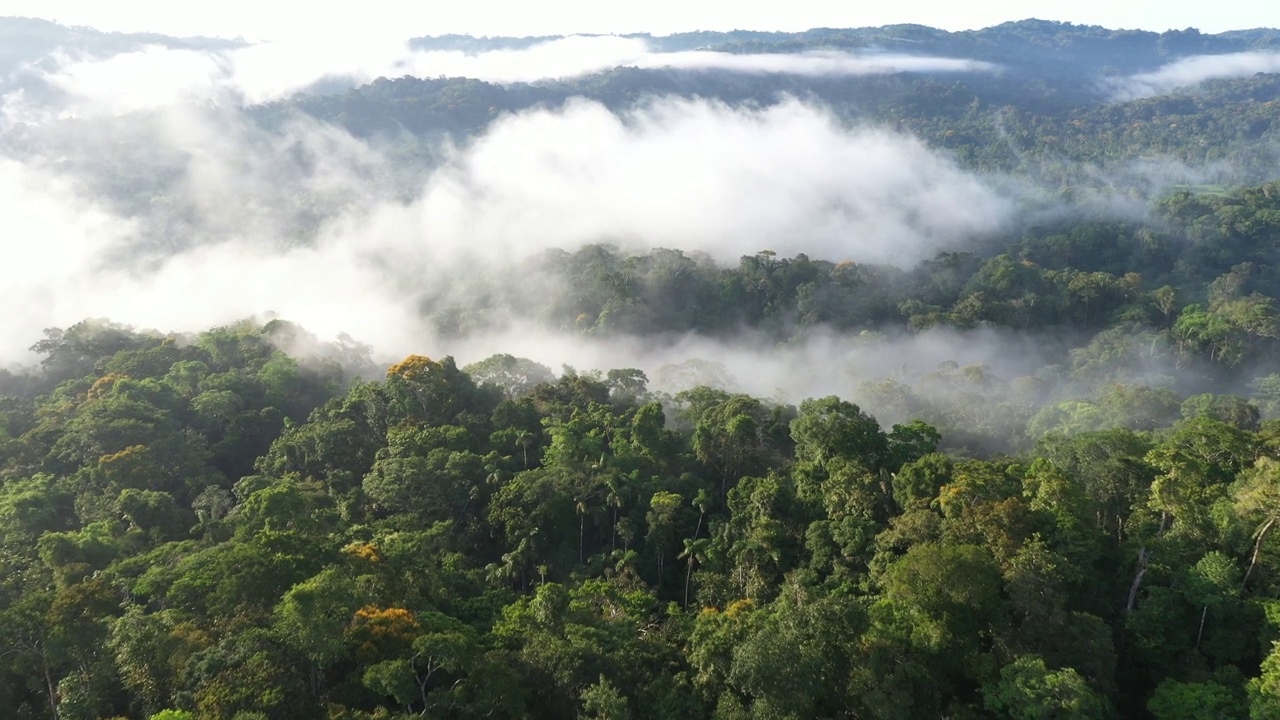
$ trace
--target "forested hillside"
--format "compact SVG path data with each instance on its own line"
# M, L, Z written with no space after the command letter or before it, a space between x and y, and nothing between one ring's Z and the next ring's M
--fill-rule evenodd
M1276 710L1278 559L1271 531L1280 505L1280 454L1275 425L1241 397L1200 395L1182 402L1169 390L1115 386L1083 426L1057 426L1016 455L974 456L937 452L946 438L920 420L884 427L851 402L828 396L789 406L703 386L671 396L651 393L640 370L562 375L502 354L460 371L452 359L411 355L376 381L344 382L335 364L298 362L277 348L302 334L279 321L214 329L192 339L155 336L87 322L42 340L43 373L17 382L4 406L0 503L3 703L19 717L135 716L232 718L489 717L1116 717L1269 716ZM944 383L980 383L981 369L966 368Z
M1227 64L1255 52L1263 58L1280 47L1280 35L1269 29L1208 36L1191 29L1160 34L1030 20L975 31L952 33L919 26L813 30L806 33L693 33L656 38L639 36L657 51L779 58L791 54L862 53L891 67L898 52L926 59L962 59L975 62L951 73L924 70L859 74L760 72L624 66L578 77L519 83L487 82L470 78L385 78L348 92L296 98L257 110L267 118L297 110L338 123L359 135L409 133L475 133L508 112L564 103L568 98L591 98L619 111L649 101L655 96L708 97L731 103L775 103L791 95L824 104L847 122L885 124L912 132L978 170L1027 173L1051 189L1096 185L1100 168L1141 181L1128 165L1139 160L1186 163L1172 174L1254 181L1274 179L1280 125L1274 125L1280 85L1275 72L1239 73L1231 80L1208 73L1203 83L1192 73L1181 83L1159 77L1158 71L1184 58L1221 58ZM412 46L424 51L492 52L525 49L556 38L496 39L418 38ZM1231 164L1208 173L1195 171L1215 162Z
M247 43L117 34L0 17L0 192L10 252L0 274L0 484L0 720L399 720L410 718L998 720L1280 718L1280 68L1277 31L1144 33L1028 20L961 34L914 26L588 38L415 38L397 79L331 71L252 84ZM598 48L624 57L517 80L487 68L534 65L546 47ZM145 97L129 80L159 58L213 83ZM454 76L420 71L445 60L476 72Z

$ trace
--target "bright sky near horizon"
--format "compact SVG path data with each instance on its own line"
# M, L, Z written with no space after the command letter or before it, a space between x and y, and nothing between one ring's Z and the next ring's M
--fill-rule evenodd
M732 0L648 0L631 3L604 3L597 0L474 0L467 2L372 0L356 3L307 3L254 0L223 0L213 3L193 3L165 0L0 0L0 14L36 17L112 31L148 31L176 35L238 36L253 40L333 37L395 38L452 33L525 36L550 34L647 32L659 34L697 30L727 30L738 29L796 31L816 27L859 27L911 22L951 30L974 29L1029 17L1111 27L1160 31L1193 27L1209 32L1279 25L1280 13L1270 0L1038 0L1029 3L1010 0L897 0L891 3L826 0L785 0L781 2Z

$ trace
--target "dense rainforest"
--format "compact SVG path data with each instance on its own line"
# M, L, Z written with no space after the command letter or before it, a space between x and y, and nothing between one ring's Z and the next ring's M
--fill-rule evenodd
M37 373L4 375L0 439L0 694L15 717L384 718L405 717L1111 718L1276 717L1280 704L1280 551L1271 532L1280 514L1280 383L1275 360L1274 247L1280 192L1267 185L1232 195L1175 195L1164 202L1172 237L1136 228L1086 226L1032 233L987 257L946 255L906 273L763 255L744 257L739 268L709 268L671 250L630 258L596 247L547 260L574 277L588 306L546 308L552 316L578 315L581 332L673 328L743 324L782 339L813 322L910 334L936 326L1068 327L1088 338L1057 377L993 378L981 367L942 366L914 383L895 377L859 389L903 417L891 426L835 395L789 405L702 384L673 394L652 390L640 369L554 373L530 360L499 354L460 369L452 358L411 355L371 380L363 348L321 343L287 321L243 322L187 336L138 331L102 320L51 331L32 348L44 358ZM1181 386L1142 380L1157 360L1185 370ZM1235 383L1245 395L1187 392Z
M317 256L347 222L374 251L337 257L376 268L407 307L419 346L374 349L353 326L333 341L265 304L258 315L209 327L162 328L95 316L32 336L28 362L0 367L0 718L32 720L402 720L406 718L1112 720L1280 719L1280 84L1274 70L1155 88L1161 69L1184 58L1276 52L1278 31L1146 33L1029 20L961 34L914 26L639 36L654 53L771 57L906 53L980 63L967 70L836 74L626 66L529 82L409 76L361 82L334 74L285 98L108 113L47 112L75 95L64 49L97 59L148 52L235 53L246 42L110 33L0 17L0 193L29 182L91 197L90 232L122 234L92 269L127 284L191 252L203 270L245 234L277 254L235 247L243 273L292 291L288 260ZM1010 217L898 264L860 256L876 238L820 243L809 253L734 247L736 260L622 232L492 257L418 254L380 240L439 178L499 195L459 163L511 118L589 103L643 126L638 110L671 99L743 111L749 126L769 125L757 110L797 101L845 131L878 127L877 144L912 138L944 186L966 172L1010 195ZM622 349L615 367L552 369L514 348L474 352L489 337ZM69 300L63 275L18 295L33 269L0 277L12 318ZM520 52L562 39L444 37L411 40L418 53ZM373 290L318 260L307 271L336 274L318 303L334 310ZM207 294L190 282L166 302L192 308L256 290L248 280ZM945 214L942 192L907 210L905 216ZM80 263L50 232L51 265ZM359 225L361 202L386 222ZM832 193L838 213L867 209Z

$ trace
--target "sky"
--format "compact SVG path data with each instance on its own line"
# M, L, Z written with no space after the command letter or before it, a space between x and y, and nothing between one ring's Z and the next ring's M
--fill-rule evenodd
M1 14L51 19L67 25L85 25L105 30L157 32L178 35L201 35L267 40L348 36L397 38L452 33L519 36L552 34L649 32L658 35L684 31L737 29L797 31L815 27L858 27L902 23L917 23L951 30L974 29L1028 17L1077 23L1160 31L1193 27L1208 32L1277 25L1275 7L1263 0L1225 0L1208 4L1202 0L1038 0L1032 3L995 0L898 0L892 4L827 0L791 0L775 3L751 3L738 0L649 0L633 3L602 3L597 0L430 2L372 0L356 3L263 2L259 0L222 0L216 3L176 3L171 0L2 0Z

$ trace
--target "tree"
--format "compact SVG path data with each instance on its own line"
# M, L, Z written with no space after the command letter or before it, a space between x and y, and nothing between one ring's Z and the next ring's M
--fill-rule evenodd
M580 720L630 720L631 716L627 700L602 674L598 682L583 690L581 696L582 708L578 716Z
M486 415L492 411L492 399L478 389L469 376L458 369L450 356L437 361L421 355L412 355L388 369L384 389L387 395L389 418L395 421L405 420L435 424L465 424L469 414Z
M1206 623L1210 610L1220 612L1232 608L1240 590L1240 573L1234 562L1222 552L1211 551L1198 560L1195 565L1188 569L1183 592L1193 604L1202 608L1196 632L1195 648L1199 650L1203 637Z
M274 626L282 643L295 650L311 663L311 689L317 694L322 691L323 672L350 654L343 633L358 609L366 604L354 580L345 572L336 567L328 567L315 576L295 585L286 592L275 609Z
M1251 391L1250 402L1259 409L1260 415L1263 420L1270 420L1280 417L1280 373L1273 373L1257 378L1248 384Z
M643 371L634 368L609 370L606 376L606 383L610 389L610 396L614 401L624 405L637 404L646 396L648 379Z
M1244 718L1248 712L1242 693L1216 682L1181 682L1168 678L1160 682L1147 704L1147 709L1156 720L1207 720L1232 717Z
M137 333L130 327L99 318L84 320L63 330L59 328L49 328L44 331L45 338L31 346L32 351L45 356L41 361L41 366L46 376L53 385L68 379L82 377L88 374L122 350L140 348L156 340Z
M890 440L876 421L857 406L833 396L820 399L808 399L801 403L798 417L790 423L791 436L796 445L795 453L798 460L816 463L822 463L835 458L858 460L874 471L886 466L889 459Z
M1262 663L1259 676L1248 681L1247 688L1249 703L1250 720L1280 720L1280 641L1272 644L1271 652Z
M697 563L705 561L707 552L711 545L711 540L707 538L686 538L683 542L685 546L677 558L686 560L686 574L684 586L684 598L683 605L687 608L689 604L689 596L690 582L694 567Z
M1247 584L1256 567L1265 541L1280 518L1280 462L1268 457L1262 457L1257 460L1253 468L1242 474L1241 479L1232 488L1235 509L1243 519L1255 522L1253 534L1254 542L1247 569L1241 582L1242 587Z
M715 540L716 552L723 552L729 563L730 576L738 596L760 600L773 594L779 587L779 582L787 570L794 567L796 553L803 537L804 525L799 522L794 488L788 477L772 471L763 478L746 477L730 491L728 501L731 517L721 528Z
M377 695L392 698L407 714L411 713L413 704L417 699L417 688L412 667L409 661L402 659L394 659L378 662L369 666L360 678L364 686Z
M261 713L263 717L297 720L316 717L319 711L319 699L309 693L307 685L288 662L286 657L260 633L246 632L234 636L198 654L189 664L187 670L194 690L192 697L197 717L213 720L234 720L243 713Z
M136 605L127 608L123 615L113 623L107 644L122 682L135 696L144 710L160 712L164 707L171 707L184 688L182 682L185 667L193 657L213 644L214 639L191 619L171 609L149 614Z
M894 500L903 510L925 508L935 501L941 488L951 482L954 469L954 464L950 458L941 454L931 453L905 465L894 475L892 482Z
M755 472L765 460L767 451L766 425L768 418L764 406L756 399L743 395L734 395L718 400L700 412L694 429L693 446L696 457L718 476L721 500L725 498L731 485L743 476Z
M1000 593L1001 581L999 570L988 552L976 546L921 544L912 547L886 570L881 580L884 598L903 609L912 621L912 641L917 645L937 651L954 650L962 654L975 652L984 645L984 640L1001 609Z
M1067 477L1082 484L1086 496L1091 505L1095 526L1116 539L1122 539L1130 513L1146 499L1157 472L1145 459L1152 446L1150 439L1124 428L1117 428L1068 437L1052 436L1041 439L1036 453L1047 459Z
M190 711L166 709L148 716L147 720L195 720L195 717Z
M65 670L64 660L56 639L54 629L42 610L48 606L51 597L46 593L29 592L16 603L0 611L0 659L23 668L20 676L28 676L37 686L51 718L57 718L59 702L58 686Z
M934 427L919 420L914 420L907 424L894 424L888 436L888 458L887 469L895 473L904 465L917 460L929 454L936 452L941 441L941 434Z
M656 557L657 569L657 584L662 584L664 573L665 559L669 554L677 537L677 527L684 504L684 499L680 494L664 491L658 491L650 499L650 508L646 515L646 522L649 529L645 541L648 548L652 549Z
M463 367L462 371L471 377L477 385L495 387L501 390L504 396L509 399L519 398L531 392L538 385L554 381L555 377L550 368L526 358L518 358L508 354L494 354L485 359Z
M362 676L363 685L376 693L393 698L409 714L415 707L420 708L419 714L428 714L436 706L443 702L443 696L457 696L464 675L470 668L478 652L473 630L456 619L437 612L414 616L411 628L401 628L417 636L412 639L410 656L383 660L369 665ZM455 681L451 683L440 679L446 675L454 676Z
M1241 397L1233 395L1218 395L1210 393L1205 393L1188 397L1181 405L1181 414L1185 419L1207 418L1228 424L1238 429L1252 432L1259 430L1260 412L1258 408Z
M1151 485L1151 506L1173 518L1175 531L1201 536L1212 531L1208 511L1213 502L1225 494L1227 484L1245 467L1252 463L1257 453L1257 441L1252 435L1215 420L1199 418L1184 422L1165 442L1158 445L1147 454L1146 462L1161 472Z
M1095 692L1074 669L1049 670L1043 659L1036 656L1023 656L1001 669L999 682L983 688L984 707L1000 717L1015 720L1104 720L1114 716L1106 700Z

